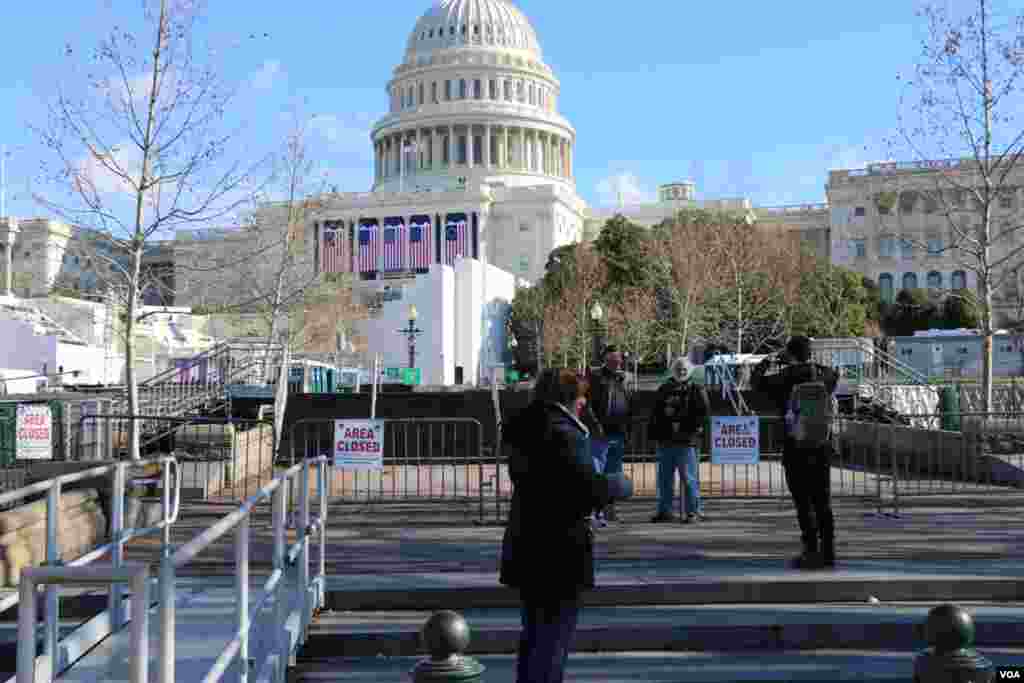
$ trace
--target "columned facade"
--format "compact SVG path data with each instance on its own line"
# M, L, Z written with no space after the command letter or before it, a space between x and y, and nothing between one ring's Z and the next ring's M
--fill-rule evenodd
M397 179L402 172L407 177L425 173L440 173L450 170L512 171L572 181L572 140L565 136L528 127L484 121L480 123L455 124L422 127L416 126L379 136L374 142L375 156L375 185Z

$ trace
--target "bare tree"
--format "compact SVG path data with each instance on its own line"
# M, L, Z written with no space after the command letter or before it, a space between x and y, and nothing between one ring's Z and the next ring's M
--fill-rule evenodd
M786 334L787 309L784 295L786 282L791 279L789 266L792 256L787 248L789 242L773 238L770 232L758 228L743 218L722 215L706 247L710 255L713 278L710 284L705 310L711 318L709 326L712 341L729 346L735 344L737 354L745 347L757 351L767 342L779 339Z
M190 300L208 312L233 321L245 320L249 330L265 337L267 359L273 345L297 346L313 332L322 347L325 335L333 344L338 332L351 333L349 313L354 314L358 308L352 301L352 273L323 273L317 262L314 232L320 228L316 220L322 215L325 181L315 175L315 163L309 157L306 143L308 122L294 126L276 160L274 172L266 188L269 198L262 196L244 225L219 242L194 242L186 255L181 253L178 268L190 282ZM348 236L342 231L332 235L334 245L348 244ZM265 372L272 372L273 363L267 362ZM333 261L341 266L341 257Z
M608 326L610 337L620 340L625 349L629 352L634 362L634 377L639 378L638 365L656 349L657 338L655 333L658 323L656 316L655 295L649 288L632 287L624 289L619 299L611 304L608 314Z
M916 160L914 169L928 172L906 181L907 190L880 194L877 198L881 215L891 215L897 203L923 198L926 212L941 215L948 231L949 243L943 246L976 279L984 343L982 384L984 411L992 410L994 297L1019 268L1024 247L1018 235L1024 224L1018 201L1014 208L1015 182L1020 182L1024 149L1024 128L1019 119L1022 109L1020 81L1024 73L1024 15L1000 16L991 0L971 0L971 7L955 15L949 12L946 4L929 4L920 12L928 27L920 62L907 82L907 92L902 101L896 144L909 150Z
M66 204L37 194L38 201L74 226L91 229L112 248L95 254L108 268L101 271L122 298L126 312L124 333L128 408L133 415L138 413L139 397L135 368L135 326L141 321L140 298L145 285L143 262L148 244L181 228L233 220L234 213L244 202L251 182L239 163L227 160L231 136L218 131L231 96L220 84L215 63L200 60L196 32L201 3L189 0L147 0L143 13L152 33L137 35L115 26L87 61L87 70L71 90L62 86L50 111L49 125L37 132L58 161L55 177L71 198ZM139 458L139 432L132 422L129 453L134 460ZM66 51L70 60L77 54L70 45Z
M709 251L703 246L711 243L714 227L711 215L705 212L693 212L686 211L678 214L675 218L656 227L647 247L650 251L648 260L657 271L655 279L673 313L663 321L664 337L677 343L681 351L685 352L690 339L702 332L703 301L707 295L713 274Z

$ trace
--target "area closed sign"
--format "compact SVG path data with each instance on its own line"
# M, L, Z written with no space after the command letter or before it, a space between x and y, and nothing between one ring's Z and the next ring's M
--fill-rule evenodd
M384 420L335 420L335 438L333 463L336 468L351 470L383 470L383 450Z
M31 460L48 460L53 458L52 433L52 415L50 407L46 405L19 405L17 409L16 438L16 458Z
M713 416L711 420L711 446L712 464L758 464L760 455L759 420L758 416Z

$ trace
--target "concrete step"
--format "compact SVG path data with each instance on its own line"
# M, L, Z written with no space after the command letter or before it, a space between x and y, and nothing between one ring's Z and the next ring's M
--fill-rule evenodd
M602 562L597 573L597 588L584 594L584 605L616 607L651 605L772 604L862 603L872 596L884 602L1024 602L1024 578L1018 565L993 561L972 566L973 573L964 573L964 563L916 563L885 561L843 564L843 568L826 571L804 572L783 569L784 563L721 561L682 562L644 560ZM441 571L397 573L383 570L372 574L329 575L328 582L327 608L334 611L359 610L418 610L490 608L516 608L519 604L518 592L498 585L497 571Z
M570 654L565 679L566 683L716 683L834 683L838 681L871 681L877 683L906 683L912 679L914 652L846 651L716 653L662 652L587 654ZM412 657L375 657L353 659L339 658L303 663L293 669L296 683L324 683L344 680L348 683L380 683L384 681L409 681L408 673L420 659ZM496 655L477 658L486 668L483 678L487 683L515 683L515 656ZM1001 649L982 652L998 666L1024 665L1024 649Z
M835 605L756 605L593 607L582 610L572 652L673 651L723 652L824 649L913 650L927 645L922 629L929 610L937 604ZM423 654L418 633L430 615L430 611L361 612L323 612L310 628L309 638L300 655L302 659L327 657L412 656ZM471 609L460 612L471 627L470 654L515 654L522 622L518 609ZM1008 605L963 605L974 615L977 646L1008 647L1024 643L1024 604Z

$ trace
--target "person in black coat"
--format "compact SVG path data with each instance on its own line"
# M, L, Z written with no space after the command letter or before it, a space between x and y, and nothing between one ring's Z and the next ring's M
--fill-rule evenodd
M562 683L568 652L578 619L582 591L595 587L593 535L588 518L591 511L632 494L632 484L621 475L604 476L595 472L590 455L589 430L578 418L574 408L582 385L573 371L546 370L538 381L534 401L503 428L503 440L509 447L509 468L514 487L508 525L503 538L499 579L502 584L519 590L522 603L522 626L517 662L517 683Z
M831 465L834 449L831 443L815 448L800 448L787 431L783 443L783 463L786 480L796 509L803 547L803 553L792 561L792 567L799 569L834 568L836 564L834 516L831 503ZM830 395L834 394L839 379L836 371L823 365L811 362L811 340L805 336L794 336L788 343L785 353L777 358L768 357L757 365L751 375L751 385L754 390L768 394L775 401L779 416L785 416L793 388L802 383L821 380ZM773 365L782 365L776 374L766 374Z

